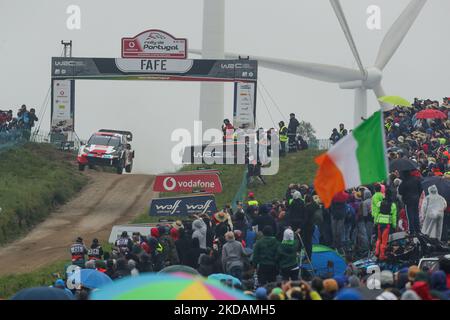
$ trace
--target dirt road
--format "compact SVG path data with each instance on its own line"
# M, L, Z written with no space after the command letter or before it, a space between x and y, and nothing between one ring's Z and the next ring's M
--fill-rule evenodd
M26 237L0 249L0 275L28 272L54 261L70 258L68 249L76 237L81 236L85 240L86 246L90 244L93 238L97 238L104 243L108 240L112 225L126 223L146 209L153 195L152 188L154 177L149 175L120 175L89 170L86 174L90 176L90 181L74 199L54 212L42 223L36 226Z

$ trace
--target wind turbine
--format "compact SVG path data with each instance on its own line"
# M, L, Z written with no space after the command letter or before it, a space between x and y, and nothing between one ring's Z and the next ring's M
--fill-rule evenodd
M227 58L236 58L239 56L249 56L253 59L258 60L259 66L279 71L302 76L309 78L332 83L338 83L341 89L355 89L354 122L355 127L363 120L360 119L367 117L367 90L372 90L377 98L385 95L381 82L384 69L399 47L425 4L427 0L412 0L393 24L386 34L379 48L377 57L373 66L369 67L365 67L362 62L358 51L354 41L339 0L329 0L334 10L358 66L358 69L338 66L265 57L245 54L227 53L223 54ZM191 49L189 52L197 54L201 54L202 50ZM387 108L385 104L379 102L382 108Z
M202 43L202 57L206 59L224 59L224 39L225 7L224 0L204 0L203 14ZM212 128L216 128L221 125L224 115L224 84L219 82L201 82L200 87L200 98L199 117L202 121L202 127L203 131Z

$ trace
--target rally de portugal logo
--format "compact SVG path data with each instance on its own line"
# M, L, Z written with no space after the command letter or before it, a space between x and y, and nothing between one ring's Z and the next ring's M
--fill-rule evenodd
M168 177L163 180L163 185L166 190L170 191L174 190L176 186L176 182L174 178L172 177Z

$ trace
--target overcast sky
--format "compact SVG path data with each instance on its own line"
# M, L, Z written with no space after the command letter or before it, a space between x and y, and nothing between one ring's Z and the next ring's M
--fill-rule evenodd
M74 44L73 56L86 57L120 57L121 37L131 37L149 28L163 29L177 37L188 38L189 48L200 48L202 35L202 14L203 0L132 0L126 1L80 0L0 0L0 109L15 108L23 103L30 107L35 106L39 114L50 83L50 57L61 55L61 39L72 39ZM88 138L92 132L102 127L132 130L135 136L136 161L135 172L154 173L173 169L170 159L170 151L174 143L170 143L170 134L174 128L192 128L194 120L198 119L199 91L200 86L198 82L116 81L85 81L76 82L76 131L81 138ZM258 55L356 67L352 54L328 0L227 0L226 5L225 47L227 51L242 52ZM388 95L399 95L411 100L416 96L437 99L450 95L450 59L449 24L450 0L429 0L399 49L384 71L383 87ZM311 122L317 130L319 137L328 137L332 128L342 122L351 127L353 119L353 91L340 89L335 85L260 68L257 113L257 125L267 127L275 126L282 116L261 86L267 89L286 119L290 112L295 112L299 119ZM364 65L373 65L380 43L390 26L410 0L342 0L342 4ZM81 30L66 29L67 7L72 4L81 6ZM369 30L366 26L367 15L366 10L369 5L378 5L381 9L381 30ZM225 117L232 118L232 84L226 84ZM368 92L369 114L379 107L373 94ZM42 130L48 131L50 111L41 120ZM265 100L271 116L266 111Z

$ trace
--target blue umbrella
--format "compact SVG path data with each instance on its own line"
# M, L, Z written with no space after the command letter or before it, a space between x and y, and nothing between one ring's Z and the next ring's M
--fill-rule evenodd
M80 285L86 288L95 289L103 286L112 283L112 281L110 277L103 273L94 269L82 269L77 271L69 277L68 281L75 285L75 286Z
M56 288L50 287L36 287L34 288L27 288L20 291L13 296L10 300L73 300L73 296L71 296L63 289Z
M210 274L212 275L208 276L208 279L211 279L219 281L225 280L226 281L230 280L232 281L232 285L241 285L241 281L237 278L227 274L219 273L215 273L217 274Z

